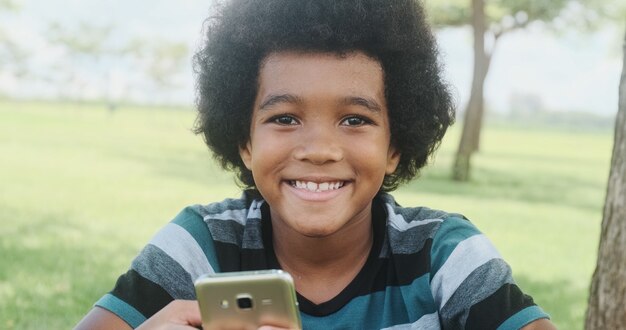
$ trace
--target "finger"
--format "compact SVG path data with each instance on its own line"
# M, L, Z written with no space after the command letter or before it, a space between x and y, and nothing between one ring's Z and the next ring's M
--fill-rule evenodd
M181 313L180 313L182 324L186 324L194 326L201 326L202 322L201 317L199 306L196 300L181 300L179 306Z
M198 329L201 325L201 319L198 305L196 301L186 300L176 300L171 302L165 307L155 314L138 328L143 329Z

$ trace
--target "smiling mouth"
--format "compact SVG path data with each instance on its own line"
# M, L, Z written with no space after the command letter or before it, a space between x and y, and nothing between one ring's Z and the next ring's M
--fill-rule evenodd
M291 180L289 183L291 186L297 189L301 189L313 192L322 192L336 190L341 188L345 185L345 181L322 182L318 183L310 181Z

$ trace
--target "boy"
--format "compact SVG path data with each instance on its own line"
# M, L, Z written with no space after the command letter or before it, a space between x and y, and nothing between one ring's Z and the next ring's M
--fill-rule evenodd
M207 42L194 58L198 74L198 129L222 166L237 173L239 181L247 190L240 199L187 208L157 234L133 262L129 271L120 277L113 290L99 301L77 328L195 328L201 324L192 282L202 273L281 268L294 276L304 328L357 329L405 328L418 329L553 329L544 312L513 283L510 269L486 238L462 216L423 208L402 208L386 193L417 175L453 120L454 111L436 59L436 48L421 7L414 0L255 0L233 0L209 25Z

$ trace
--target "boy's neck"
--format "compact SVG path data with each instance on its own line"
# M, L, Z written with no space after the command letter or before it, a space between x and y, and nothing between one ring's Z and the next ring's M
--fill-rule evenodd
M373 234L371 212L367 218L330 236L318 238L298 235L291 230L275 225L273 227L273 243L276 256L282 268L293 276L298 292L314 303L320 303L330 300L345 288L356 276L362 268L367 260L373 244Z

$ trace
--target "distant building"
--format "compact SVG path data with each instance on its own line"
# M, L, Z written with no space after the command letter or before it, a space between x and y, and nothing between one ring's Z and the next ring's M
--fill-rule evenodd
M544 103L542 97L538 94L532 93L528 93L514 92L509 95L509 112L512 114L524 115L535 114L545 110Z

